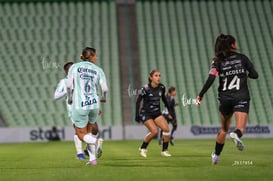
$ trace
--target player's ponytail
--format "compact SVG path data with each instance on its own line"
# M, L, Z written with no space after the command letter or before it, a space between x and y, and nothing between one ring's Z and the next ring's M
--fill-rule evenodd
M88 60L90 56L95 56L96 52L96 49L94 48L93 48L88 47L84 48L81 55L80 54L80 59L83 60Z

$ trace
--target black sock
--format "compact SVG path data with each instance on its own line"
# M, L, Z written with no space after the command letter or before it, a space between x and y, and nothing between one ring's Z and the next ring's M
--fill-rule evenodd
M224 146L224 144L221 144L216 142L215 147L215 154L219 156L221 153Z
M162 151L166 151L168 148L168 146L169 142L163 142Z
M146 149L149 143L150 142L147 143L143 141L141 148L142 149Z
M243 137L242 136L242 132L238 129L237 129L233 132L236 133L239 138Z

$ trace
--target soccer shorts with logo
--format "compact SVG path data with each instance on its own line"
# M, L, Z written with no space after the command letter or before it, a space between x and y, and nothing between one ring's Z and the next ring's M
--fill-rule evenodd
M92 124L96 122L98 117L99 111L99 109L95 109L87 110L77 109L79 110L72 110L72 115L71 117L76 127L81 128L82 128L86 127L88 123L90 123Z
M219 111L224 115L229 115L235 112L243 112L248 113L249 111L249 102L251 101L247 100L220 100Z

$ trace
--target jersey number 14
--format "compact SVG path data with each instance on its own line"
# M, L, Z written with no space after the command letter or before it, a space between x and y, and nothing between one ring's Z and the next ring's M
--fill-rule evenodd
M224 79L223 82L224 80L223 91L229 90L233 90L232 89L236 88L236 90L239 90L240 88L240 80L237 75L235 76L234 76L232 80L231 80L229 84L228 83L227 78Z

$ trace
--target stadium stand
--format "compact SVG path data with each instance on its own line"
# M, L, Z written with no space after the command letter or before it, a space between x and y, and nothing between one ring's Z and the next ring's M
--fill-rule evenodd
M64 78L63 65L65 61L72 60L77 63L82 49L86 46L92 46L98 49L98 65L103 67L107 76L110 93L108 98L109 102L101 107L105 113L100 123L102 125L121 125L121 100L118 55L117 44L116 12L115 1L105 1L88 2L82 1L68 1L52 2L44 1L28 2L24 1L20 2L0 2L0 37L1 41L0 46L1 52L0 56L1 62L0 72L1 76L0 86L1 90L0 110L9 127L42 126L70 126L71 122L67 117L65 101L53 101L53 95L56 87L60 79Z
M162 77L162 82L167 86L175 85L178 91L177 101L182 103L183 94L188 98L195 98L200 90L207 77L207 73L213 56L213 45L216 36L220 33L233 34L237 39L239 48L241 52L246 54L253 62L260 75L259 80L255 81L250 80L249 85L252 98L249 119L249 124L272 124L272 119L273 114L272 107L273 102L272 85L272 63L270 60L270 50L272 51L273 43L272 38L273 24L269 21L273 19L273 2L268 0L266 1L143 1L137 1L136 7L137 9L137 16L140 57L141 77L143 84L147 82L147 78L148 72L152 69L157 68L161 71ZM217 84L216 82L206 95L202 106L198 108L193 105L185 106L181 105L177 108L178 120L182 125L219 125L217 94Z
M112 0L77 1L69 0L0 0L0 41L1 58L0 74L1 78L0 85L1 98L0 103L1 120L0 126L18 127L33 126L70 126L71 123L66 114L66 106L64 101L53 101L53 94L59 80L64 78L63 63L69 60L78 61L82 48L86 46L95 46L98 51L98 64L103 67L107 75L110 92L108 103L102 107L104 113L100 125L122 125L122 94L120 78L119 51L116 2ZM220 33L232 34L237 38L240 51L246 54L253 62L260 75L258 81L249 81L250 91L252 98L249 119L249 124L272 124L273 110L272 74L273 64L270 60L273 44L273 26L271 22L273 18L273 2L269 0L231 1L210 0L192 1L188 0L174 1L168 1L136 0L136 4L140 73L142 84L147 83L147 76L151 69L158 68L162 74L162 81L167 87L173 85L178 89L177 101L181 104L177 108L178 122L183 125L219 125L217 93L217 83L209 90L201 107L190 105L205 81L213 55L213 48L215 37Z

